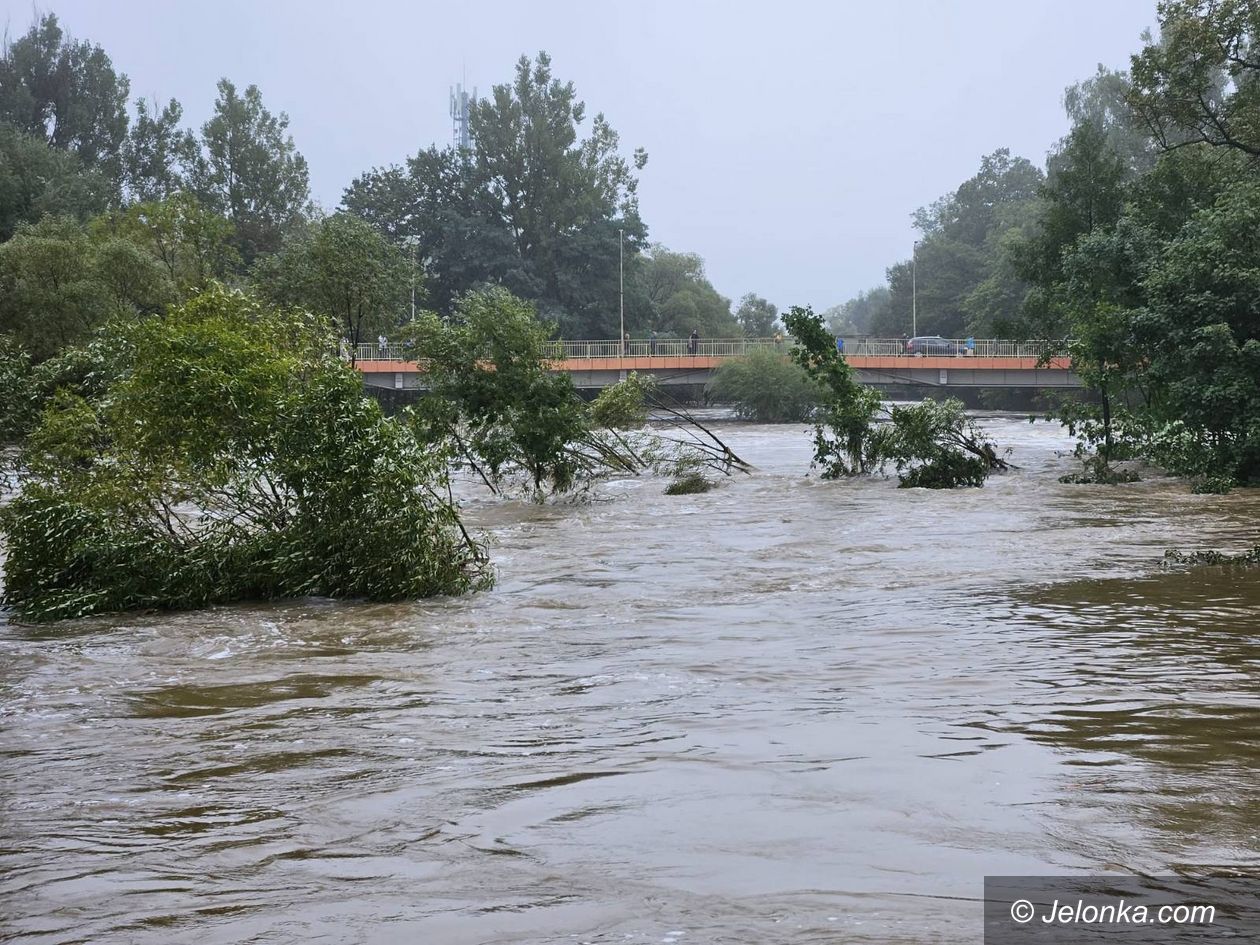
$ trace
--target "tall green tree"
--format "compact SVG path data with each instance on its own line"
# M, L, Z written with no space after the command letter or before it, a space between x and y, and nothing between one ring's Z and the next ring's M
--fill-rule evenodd
M121 156L123 180L127 197L136 202L156 202L172 197L184 187L186 167L196 158L197 143L192 133L181 128L182 108L174 98L162 106L141 99L136 102L136 119L122 145Z
M1071 314L1063 308L1064 295L1052 288L1065 280L1064 263L1067 254L1078 240L1092 233L1113 227L1119 219L1124 205L1128 172L1124 163L1111 147L1105 129L1090 120L1075 126L1049 160L1049 174L1042 195L1044 199L1035 232L1011 249L1016 269L1034 288L1025 301L1026 314L1044 336L1064 336L1069 329Z
M347 213L339 213L290 234L279 253L258 263L253 278L264 296L278 303L299 306L326 318L329 324L354 346L375 338L377 332L397 327L405 318L408 296L416 272L404 253L362 220Z
M108 230L146 250L161 264L170 283L185 297L207 287L210 282L228 280L241 265L234 244L234 229L227 219L202 205L190 191L178 191L165 199L134 203L112 217L105 226Z
M1146 279L1147 299L1136 326L1144 349L1143 373L1155 391L1153 407L1156 418L1187 430L1189 446L1183 446L1171 460L1176 471L1223 476L1244 483L1260 482L1260 309L1255 302L1260 296L1260 183L1258 179L1225 191L1214 206L1196 213L1175 238L1163 246Z
M923 235L912 260L897 263L888 269L889 301L874 314L871 329L885 335L917 333L960 337L966 334L988 334L1013 322L1006 305L1018 305L1026 288L1021 275L1003 264L1003 245L1032 224L1045 176L1025 158L1012 156L1008 149L999 149L983 158L978 172L952 192L914 213L915 226Z
M857 296L829 309L822 313L822 317L830 332L837 336L867 334L871 331L871 326L877 322L877 318L890 303L891 294L887 286L878 286L859 292Z
M740 301L735 313L735 317L748 337L768 337L772 332L778 316L778 309L767 300L753 293L748 293Z
M220 79L212 117L202 127L200 153L194 157L189 175L191 188L205 205L226 215L234 224L238 251L247 265L259 255L277 251L285 232L301 222L310 205L308 166L288 133L289 118L285 113L273 114L264 106L258 86L250 85L241 94L229 79Z
M1260 7L1252 0L1162 0L1158 7L1160 36L1147 42L1145 48L1131 59L1132 88L1129 99L1157 144L1164 151L1201 144L1238 151L1253 158L1260 155Z
M5 122L59 150L74 154L86 169L99 169L116 185L120 174L119 153L128 129L127 100L130 85L126 76L116 72L110 59L100 46L70 38L64 33L55 14L43 14L24 36L5 45L0 56L0 122Z
M134 315L159 311L171 297L171 288L156 260L130 243L111 236L93 238L77 221L50 216L37 223L21 225L13 239L0 245L0 333L7 333L18 339L36 360L44 360L87 338L93 329L115 315Z
M467 151L431 148L408 160L407 165L376 169L355 180L342 198L345 207L397 241L413 246L428 276L431 302L442 314L450 314L462 294L484 284L500 285L530 302L566 336L606 336L618 330L620 263L629 274L646 240L646 229L637 211L637 174L647 160L641 149L628 159L621 156L619 136L601 114L590 119L572 84L553 77L550 58L543 52L533 62L522 56L513 82L496 86L489 98L474 105L471 112L472 148ZM627 317L634 324L642 315L628 294Z
M693 330L698 330L703 338L728 337L739 334L740 326L731 313L729 300L719 294L707 278L703 259L696 254L672 251L659 244L653 244L646 255L636 262L630 281L630 291L639 303L635 308L640 313L628 323L680 336L686 336Z
M1108 69L1100 64L1094 76L1070 86L1064 92L1064 107L1072 127L1089 124L1102 130L1106 136L1109 149L1119 157L1130 174L1146 173L1154 167L1157 150L1141 117L1132 105L1133 86L1128 73Z

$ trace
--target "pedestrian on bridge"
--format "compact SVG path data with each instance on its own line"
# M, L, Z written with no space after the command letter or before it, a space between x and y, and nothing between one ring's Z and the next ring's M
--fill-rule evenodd
M698 330L699 329L693 328L688 341L688 348L690 356L694 356L697 354L700 337Z
M654 328L650 331L649 342L649 353L653 358L656 354L657 333Z
M386 359L388 342L386 337L383 333L378 336L378 352L379 358L383 360Z
M630 343L631 337L629 332L625 332L623 338L623 355L628 356L630 352Z

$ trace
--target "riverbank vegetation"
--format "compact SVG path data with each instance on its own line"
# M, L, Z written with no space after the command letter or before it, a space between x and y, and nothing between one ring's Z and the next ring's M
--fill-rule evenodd
M1064 101L1072 128L1049 155L1045 172L1001 150L985 158L977 175L914 217L923 238L917 254L918 330L951 336L1007 334L1055 340L1096 395L1091 405L1073 405L1059 416L1081 434L1084 482L1128 481L1132 475L1112 467L1126 458L1143 458L1212 491L1260 480L1260 323L1256 301L1260 294L1260 133L1255 117L1260 101L1260 7L1244 0L1171 0L1158 5L1159 31L1132 58L1127 71L1104 70L1067 90ZM889 267L888 284L845 308L866 313L865 330L895 335L910 329L909 260ZM876 298L874 310L857 303Z
M547 54L518 60L512 79L472 106L470 148L431 148L353 179L331 215L312 206L305 159L258 89L220 80L210 118L198 129L183 128L180 103L130 102L130 85L99 46L68 37L51 13L0 51L0 444L20 444L21 488L0 516L7 543L5 598L32 619L313 593L383 599L466 592L490 579L483 546L463 528L450 488L453 468L501 495L567 496L608 475L655 472L687 493L749 467L716 435L637 375L585 405L567 376L547 370L554 339L618 335L623 250L626 329L663 336L767 335L779 314L766 299L746 294L735 312L708 280L700 257L652 243L636 197L644 151L624 156L617 131L553 73ZM897 335L910 329L911 274L917 272L920 332L1051 338L1097 396L1057 413L1080 440L1081 482L1129 481L1123 462L1139 458L1192 478L1201 492L1260 482L1260 83L1260 9L1244 0L1169 0L1159 6L1160 30L1121 72L1103 70L1066 93L1071 129L1041 167L999 148L956 190L914 215L923 238L915 259L891 266L886 282L820 318L805 307L784 314L789 348L728 363L710 388L750 420L814 421L815 464L827 479L893 470L903 486L976 486L1008 463L953 401L887 408L856 380L835 347L834 332ZM381 334L424 353L430 395L392 419L362 397L355 350Z
M22 489L0 513L7 546L5 599L28 619L53 619L140 608L189 608L227 601L317 595L388 600L461 593L489 582L485 549L464 530L449 491L447 452L382 414L374 401L363 397L361 377L332 354L325 327L311 317L266 307L239 292L215 287L158 318L118 323L96 348L99 394L62 386L42 415L20 455Z

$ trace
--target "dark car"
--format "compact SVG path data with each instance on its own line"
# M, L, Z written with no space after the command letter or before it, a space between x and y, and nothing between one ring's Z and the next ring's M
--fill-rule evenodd
M963 347L962 343L950 340L940 336L919 336L910 339L906 342L905 353L909 355L924 356L958 356L962 353Z

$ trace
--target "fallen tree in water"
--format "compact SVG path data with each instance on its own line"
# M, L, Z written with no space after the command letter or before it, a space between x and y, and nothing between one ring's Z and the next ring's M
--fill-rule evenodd
M815 416L815 465L822 468L822 478L833 479L877 472L892 464L903 487L947 488L981 485L991 472L1012 468L995 446L965 414L961 402L951 400L885 408L876 392L859 384L818 316L807 307L793 307L783 318L794 339L792 357L822 388L823 397Z
M537 499L568 493L607 476L650 472L676 477L700 467L723 476L751 468L709 429L670 401L650 379L636 374L604 390L592 406L580 399L568 375L550 370L549 327L539 322L531 305L496 287L468 294L459 301L455 318L448 321L424 314L411 329L416 348L424 353L429 394L405 414L421 440L438 445L449 444L455 459L496 495L521 489ZM650 411L656 413L667 432L641 429Z
M1260 544L1245 552L1232 555L1214 551L1203 551L1186 554L1174 549L1166 550L1164 558L1165 564L1225 566L1234 567L1249 567L1260 565Z

